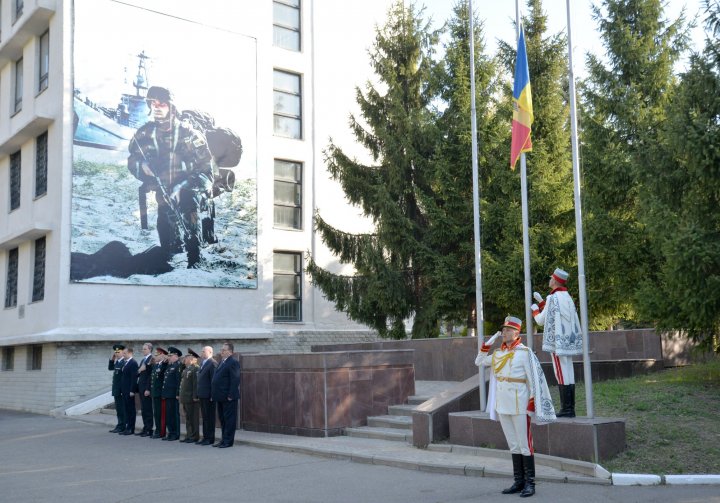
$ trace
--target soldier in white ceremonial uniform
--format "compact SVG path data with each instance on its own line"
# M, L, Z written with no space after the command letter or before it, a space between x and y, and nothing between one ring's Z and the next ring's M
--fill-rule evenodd
M512 486L502 491L503 495L520 492L522 497L532 496L535 492L535 475L534 452L530 427L532 414L541 422L551 422L556 420L552 402L540 364L536 356L521 342L520 333L522 323L519 318L510 316L505 319L501 332L498 332L483 345L475 361L476 365L491 367L490 389L487 409L492 419L499 420L512 455L514 482ZM501 348L490 353L491 345L502 336Z
M568 278L568 273L557 267L550 278L549 285L551 292L544 301L539 293L535 291L534 296L538 303L531 306L536 324L544 326L542 350L550 353L554 372L558 385L561 404L557 417L575 417L575 379L572 357L583 353L583 341L578 316L574 303L565 286Z

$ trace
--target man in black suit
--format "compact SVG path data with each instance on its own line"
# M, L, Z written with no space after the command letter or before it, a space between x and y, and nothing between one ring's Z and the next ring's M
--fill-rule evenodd
M124 405L120 390L120 382L121 372L124 364L123 351L126 347L120 343L113 345L113 352L108 364L108 370L113 371L112 388L112 394L114 401L117 419L117 423L115 428L108 432L115 433L119 433L125 430L125 422Z
M195 444L204 445L212 445L215 440L215 433L216 411L215 405L211 400L211 385L216 366L216 362L213 358L213 347L207 346L201 350L201 356L203 360L198 375L198 397L200 401L200 409L202 417L203 427L203 439Z
M222 434L221 442L213 445L213 447L226 448L233 445L237 423L238 403L240 396L239 388L240 380L240 365L238 360L233 357L234 349L233 344L226 342L223 346L221 352L222 361L215 370L211 384L211 400L217 404L218 414L220 418Z
M165 372L161 397L165 399L166 407L166 419L167 435L161 440L174 441L179 440L179 391L181 376L181 372L179 359L182 355L181 351L174 347L168 347L168 365Z
M152 359L153 344L149 343L144 343L142 349L143 357L139 366L137 383L138 393L140 397L143 426L142 432L138 433L137 435L144 437L153 435L153 419L151 389Z
M137 416L135 401L135 393L137 389L137 383L138 365L133 356L133 349L129 347L124 350L124 355L125 363L122 369L121 375L120 388L123 399L125 415L125 430L118 434L122 435L133 435Z

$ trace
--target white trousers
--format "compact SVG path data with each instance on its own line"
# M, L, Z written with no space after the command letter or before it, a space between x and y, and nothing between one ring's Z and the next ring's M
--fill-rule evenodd
M574 370L572 356L561 356L551 353L551 357L553 368L558 385L564 385L575 384Z
M531 420L530 416L525 414L519 415L497 414L511 454L521 454L524 456L529 456L533 455L534 451L530 426Z

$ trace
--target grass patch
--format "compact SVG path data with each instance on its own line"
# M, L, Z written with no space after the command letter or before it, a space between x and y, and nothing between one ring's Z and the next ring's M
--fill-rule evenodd
M720 360L685 367L675 368L632 378L593 383L595 417L620 417L626 419L627 450L601 464L611 472L629 473L680 474L703 474L720 472ZM586 416L585 387L579 383L576 387L576 412L578 416ZM550 386L555 405L560 403L557 394L557 386Z

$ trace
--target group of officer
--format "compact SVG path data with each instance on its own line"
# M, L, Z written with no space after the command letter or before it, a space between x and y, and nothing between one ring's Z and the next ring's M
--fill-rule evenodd
M133 357L133 348L115 343L107 369L113 371L112 392L116 406L117 426L109 432L124 435L134 435L151 438L225 448L233 445L237 422L240 376L240 363L233 356L234 348L232 343L223 344L219 364L213 357L214 352L212 346L205 346L199 355L189 347L184 358L181 350L171 346L166 349L157 347L153 356L153 345L146 342L143 346L143 356L139 364ZM139 395L143 425L142 431L135 433L135 425L137 416L135 395ZM186 420L186 436L180 441L180 408L181 404ZM216 412L220 419L222 439L215 443ZM200 436L200 416L203 424L202 440Z

